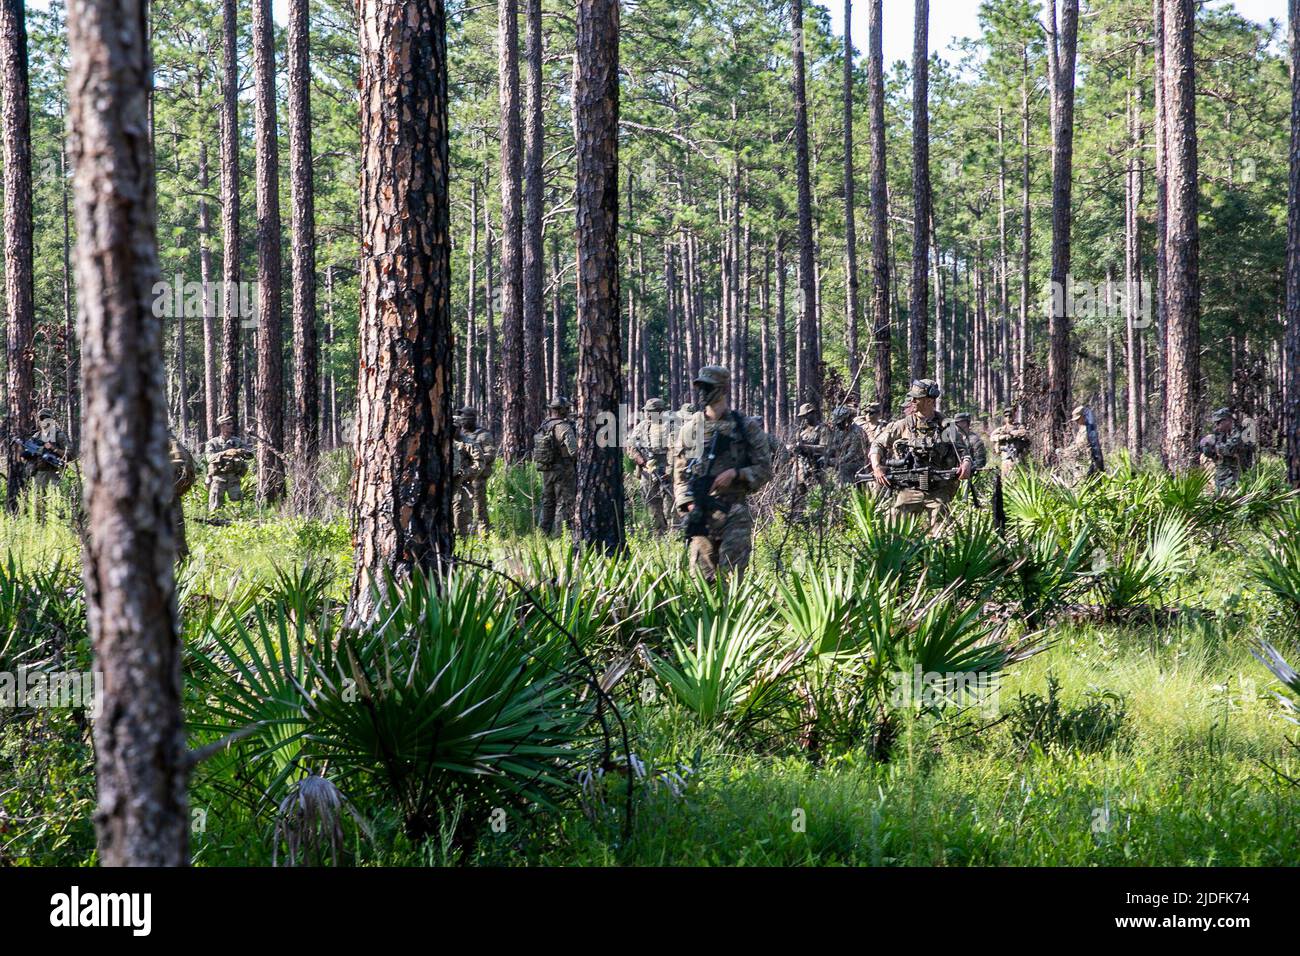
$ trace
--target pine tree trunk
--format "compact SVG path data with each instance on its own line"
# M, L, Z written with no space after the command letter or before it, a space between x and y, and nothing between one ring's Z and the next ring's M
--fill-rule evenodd
M352 501L356 569L351 598L352 619L369 618L371 588L389 574L399 577L444 567L453 550L451 469L453 345L450 309L449 144L446 32L443 0L416 5L399 5L380 0L360 0L361 203L360 352Z
M1167 359L1167 333L1168 327L1166 301L1168 286L1166 241L1168 229L1167 150L1166 94L1164 81L1165 37L1164 0L1153 0L1154 38L1154 81L1153 85L1154 117L1155 251L1156 277L1155 294L1157 351L1156 356L1156 380L1159 384L1159 439L1162 458L1165 453L1164 436L1167 429L1166 418L1168 410L1166 375Z
M912 115L913 201L912 261L909 303L909 372L913 380L928 377L928 333L929 229L930 207L928 101L928 0L915 0L912 91L913 97Z
M203 440L217 433L216 419L219 415L218 369L217 356L219 347L216 314L208 307L212 278L212 261L211 214L208 199L210 184L210 173L206 138L201 138L199 146L198 167L199 193L199 246L201 283L204 291L203 344L203 360L204 414L199 438ZM200 136L205 136L201 129Z
M1032 214L1030 194L1031 178L1030 138L1029 71L1028 46L1022 47L1021 128L1022 165L1020 294L1017 341L1017 386L1022 396L1025 385L1025 376L1028 363L1029 333L1030 278L1032 245Z
M256 414L257 492L260 503L275 503L283 497L285 478L284 459L285 449L281 298L281 226L279 206L279 157L276 115L276 91L273 26L270 0L255 0L252 5L255 115L258 294Z
M543 418L546 388L543 357L546 346L543 318L544 271L545 263L543 240L543 49L541 0L525 0L526 37L525 54L528 70L524 136L524 212L522 260L524 355L524 419L525 435L530 435L539 427Z
M519 86L517 0L498 0L499 116L502 227L500 257L500 293L502 340L502 363L500 385L502 390L503 416L501 447L503 458L512 464L523 456L528 432L524 386L524 350L522 246L522 160Z
M1300 488L1300 0L1290 0L1288 31L1291 66L1291 102L1286 283L1286 336L1282 419L1285 430L1285 450L1287 458L1289 479L1293 487Z
M891 406L891 329L887 184L882 37L882 0L869 0L869 39L868 72L870 120L871 174L870 198L872 217L873 345L876 398L888 415Z
M295 504L299 511L309 510L313 496L312 491L319 448L320 421L318 355L318 340L316 322L316 275L313 169L312 160L308 0L290 0L287 46L289 106L290 166L293 226L292 249L292 271L295 421L294 436Z
M62 301L64 313L64 331L66 350L65 376L67 399L67 413L69 441L74 449L80 448L81 438L81 418L79 342L77 336L72 300L73 275L71 261L71 216L68 183L68 171L66 100L60 99L60 110L63 121L64 141L60 149L62 236Z
M7 354L6 408L6 438L27 438L35 426L33 406L34 375L33 360L34 288L31 131L29 106L28 49L23 0L0 0L0 95L0 151L3 164L4 207L3 216ZM7 482L6 508L14 512L25 481L25 469L16 444L6 440Z
M240 235L240 170L239 163L238 106L237 17L235 0L222 0L223 60L221 131L221 184L223 251L223 283L222 352L220 413L238 422L241 378L241 329L240 296L238 288L241 278Z
M154 286L160 279L157 251L152 148L147 135L152 66L147 44L143 5L133 0L82 0L69 8L71 154L75 171L79 332L84 346L82 376L85 407L84 504L86 511L83 569L89 631L104 689L101 715L94 722L98 800L95 817L100 863L109 866L178 866L187 863L187 751L182 719L181 646L173 576L175 544L168 516L173 494L172 470L167 453L167 411L164 387L162 320L153 314Z
M577 240L578 360L577 393L578 435L578 530L585 545L609 552L621 551L624 546L624 499L621 443L601 439L608 430L607 415L617 424L622 395L619 290L618 232L619 0L579 0L577 10L577 44L574 101L577 160L576 206Z
M809 138L806 91L803 13L803 0L791 0L792 29L794 36L794 80L793 84L795 115L796 165L798 199L800 293L798 307L798 329L802 342L797 355L799 401L820 404L822 388L820 352L818 348L817 308L814 241L813 236L811 180L809 166Z
M790 420L790 407L786 350L787 334L785 240L783 233L778 232L776 240L776 310L775 355L775 389L777 412L777 427L783 434L788 427Z
M1164 0L1165 45L1163 82L1166 123L1166 148L1167 228L1165 246L1167 278L1167 336L1165 457L1171 470L1182 471L1197 468L1200 385L1199 232L1198 228L1197 135L1195 124L1195 80L1193 50L1195 0Z
M1055 49L1056 74L1054 78L1052 178L1052 234L1050 279L1053 290L1060 290L1051 299L1060 306L1053 307L1049 316L1048 399L1053 433L1060 435L1065 428L1071 393L1071 357L1070 353L1071 317L1066 314L1064 292L1069 281L1072 210L1071 206L1074 121L1075 76L1079 7L1079 0L1063 0L1059 25L1054 23L1049 45Z
M859 284L856 239L853 139L853 48L851 38L851 0L844 0L844 70L843 91L845 235L846 249L846 322L850 380L854 382L853 399L856 404L861 389L857 386L859 359Z
M1141 458L1143 442L1143 395L1141 389L1141 352L1139 340L1142 318L1139 307L1142 297L1140 212L1143 183L1142 163L1141 90L1138 85L1131 94L1128 111L1129 143L1126 184L1126 229L1125 256L1126 310L1127 443L1130 456L1134 464Z

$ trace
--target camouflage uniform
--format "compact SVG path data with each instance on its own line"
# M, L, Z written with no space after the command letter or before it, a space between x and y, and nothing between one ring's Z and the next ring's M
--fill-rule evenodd
M216 511L226 499L232 502L242 501L241 479L248 467L248 458L251 454L251 445L241 437L233 434L225 439L219 434L207 440L203 448L203 454L208 470L206 481L208 492L209 511ZM219 425L232 422L226 415L218 420Z
M937 470L958 469L963 462L972 461L971 453L964 437L956 424L937 413L927 420L915 411L907 411L903 417L892 422L878 433L871 446L871 457L884 465L888 460L902 458L907 447L918 450L926 456L930 468ZM933 479L928 491L917 488L902 488L895 490L892 510L895 515L927 515L931 534L938 535L946 524L950 504L959 486L959 480L955 479ZM908 394L909 398L938 395L938 386L928 380L922 380L913 384Z
M173 469L174 492L169 511L169 516L176 546L176 554L179 561L185 559L189 553L183 508L183 496L192 488L197 479L197 464L192 454L179 440L174 433L169 432L169 459Z
M1078 424L1073 439L1062 449L1058 450L1056 458L1059 472L1068 483L1075 484L1087 477L1093 470L1092 450L1088 437L1088 430L1086 424ZM1074 409L1072 418L1076 421L1085 414L1086 410L1082 405Z
M707 533L690 537L688 541L690 566L711 581L732 571L743 574L752 553L752 518L746 499L771 479L770 445L764 433L751 428L739 412L731 411L718 420L710 420L705 412L699 412L683 423L673 455L673 481L676 510L685 514L694 503L690 479L697 477L716 477L733 468L737 475L727 488L714 492L712 496L721 507L707 516ZM706 366L699 371L694 384L710 395L710 403L725 394L730 382L730 372L723 366ZM709 463L702 460L712 445L715 434L727 440L725 448ZM707 468L701 475L696 469Z
M838 481L841 485L852 485L856 483L856 476L867 464L867 453L870 442L864 429L853 420L852 408L841 406L835 409L832 415L832 428L830 434L829 460L833 467Z
M545 435L549 435L554 452L554 462L546 467L539 466L543 480L540 528L546 534L559 534L562 525L572 528L576 501L576 479L577 435L575 422L568 418L569 403L567 398L555 397L547 408L554 414L543 423L535 439L535 444Z
M646 402L643 410L647 416L637 422L630 436L632 449L638 459L637 469L642 497L649 511L654 530L661 533L667 530L672 509L671 488L668 462L671 415L662 399L654 398Z
M1241 428L1236 425L1229 410L1225 408L1215 412L1213 418L1216 430L1203 438L1200 443L1201 454L1212 464L1214 485L1217 494L1221 495L1234 491L1244 470L1252 448ZM1222 420L1232 423L1230 429L1221 433L1217 427Z
M41 444L45 450L51 451L66 463L70 459L68 437L56 420L51 409L41 409L38 413L38 429L30 439ZM25 466L30 477L36 499L36 518L44 521L46 501L51 486L58 487L61 470L41 459L37 458L27 462Z
M477 411L467 406L457 414L458 427L453 449L453 506L455 527L458 535L468 535L476 520L476 530L488 531L490 527L488 512L486 485L494 464L497 452L494 437L489 430L477 427Z
M1008 409L1004 411L1004 423L992 432L990 437L994 450L1000 461L1000 467L1003 477L1009 477L1014 469L1027 460L1031 442L1028 430L1014 422L1012 410Z
M820 414L812 403L805 403L798 409L796 420L801 423L792 448L796 487L795 492L796 498L801 500L807 493L812 484L822 482L824 468L828 462L832 439L830 426L820 420Z
M967 443L970 450L973 464L976 469L984 469L988 462L988 450L983 440L978 433L974 431L971 424L972 420L970 413L960 413L954 419Z

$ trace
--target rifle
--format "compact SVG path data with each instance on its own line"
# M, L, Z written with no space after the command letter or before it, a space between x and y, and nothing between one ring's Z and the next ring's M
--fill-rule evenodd
M1095 416L1091 408L1086 408L1085 414L1087 437L1090 448L1092 464L1093 473L1104 471L1104 462Z
M21 447L21 457L31 460L37 460L41 461L57 470L61 470L65 467L66 463L63 459L53 452L46 450L43 444L33 439L23 439L15 437L11 440Z
M715 460L729 448L733 439L729 436L723 436L721 428L716 428L705 453L687 464L688 487L693 506L687 513L682 526L683 534L687 541L694 537L707 535L709 517L713 512L726 510L724 505L712 493L712 487L715 477L712 473L712 467ZM742 436L744 436L744 425L738 413L732 412Z
M936 469L918 460L914 449L908 448L902 457L884 461L888 486L895 489L915 489L928 492L933 481L951 481L958 477L961 469ZM865 480L874 476L873 472L869 466L855 474L855 481Z
M1003 490L1003 481L1001 471L997 470L995 474L992 508L995 529L1001 534L1005 534L1006 524L1006 515Z

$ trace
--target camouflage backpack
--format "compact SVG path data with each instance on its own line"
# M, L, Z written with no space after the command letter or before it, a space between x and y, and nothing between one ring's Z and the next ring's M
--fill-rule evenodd
M533 437L533 460L537 467L543 471L554 469L558 457L554 432L555 419L544 422L540 430Z

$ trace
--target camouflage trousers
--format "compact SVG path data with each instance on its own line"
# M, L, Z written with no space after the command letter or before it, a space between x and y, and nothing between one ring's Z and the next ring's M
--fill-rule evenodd
M228 500L232 503L242 501L242 491L240 479L234 476L213 475L207 478L209 511L215 511L220 508L224 500Z
M38 521L44 521L46 512L47 501L50 494L56 492L59 487L59 473L49 468L35 468L30 475L30 483L35 502L35 516Z
M540 527L545 535L559 535L562 526L573 527L574 514L576 499L576 466L557 468L542 472L543 482Z
M468 535L472 530L486 532L490 529L485 478L455 481L453 493L453 507L455 528L458 535Z
M658 480L649 472L640 470L640 488L642 497L650 514L651 522L655 533L663 533L667 531L669 523L669 516L672 512L672 501L667 496L665 489L669 479Z
M183 508L183 497L175 495L169 508L169 520L175 543L177 560L184 560L189 553Z
M1215 490L1217 496L1229 495L1235 492L1238 486L1240 477L1239 472L1234 468L1221 466L1216 468L1213 474L1213 482Z
M937 537L942 535L948 520L951 502L955 496L956 488L932 488L928 493L914 488L902 489L896 493L891 508L892 514L896 516L909 515L925 516L928 520L930 537Z
M720 572L724 576L733 571L742 575L751 558L753 524L751 512L746 502L742 500L732 504L726 512L714 512L708 523L708 534L690 538L688 545L690 567L704 576L706 580L714 581Z

